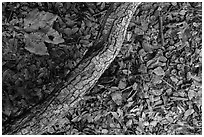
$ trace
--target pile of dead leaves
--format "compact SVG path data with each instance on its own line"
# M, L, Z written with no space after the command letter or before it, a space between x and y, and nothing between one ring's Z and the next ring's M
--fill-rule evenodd
M201 51L202 43L202 3L181 3L171 2L169 3L142 3L138 8L128 28L125 41L122 49L119 55L100 79L97 85L84 98L80 103L78 107L67 116L69 120L65 131L59 127L51 134L142 134L146 135L151 134L176 134L180 135L185 134L202 134L202 89L201 91L202 77ZM93 44L93 40L95 39L103 12L106 12L109 3L3 3L3 65L3 123L21 114L26 108L30 107L50 93L55 84L63 81L62 77L68 73L77 63L83 55L84 51Z
M110 4L108 3L32 3L3 3L2 8L2 33L3 45L2 49L3 53L2 57L2 66L3 70L2 74L3 88L3 123L8 123L20 115L50 94L55 86L64 80L65 76L73 69L83 56L88 47L92 46L94 40L98 32L100 22Z
M75 110L70 117L70 125L66 132L61 134L137 134L148 135L175 134L179 135L186 134L202 134L202 94L201 85L202 81L201 74L202 67L201 60L201 42L202 34L201 30L202 26L201 21L201 3L144 3L138 9L135 16L130 23L124 44L120 54L100 79L98 83L91 92L87 94L84 100L79 108Z

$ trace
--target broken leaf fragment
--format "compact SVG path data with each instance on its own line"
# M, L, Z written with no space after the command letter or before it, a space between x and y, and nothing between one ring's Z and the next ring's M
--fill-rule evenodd
M48 50L47 52L47 47L45 46L43 37L44 35L42 33L38 32L37 33L33 33L29 34L25 33L25 49L34 54L39 55L49 55Z
M160 67L158 67L153 70L153 71L156 75L161 76L165 75L165 74L164 70Z
M194 109L187 109L189 110L185 111L184 115L184 119L188 117L189 116L194 113Z
M51 28L54 22L57 18L58 16L51 13L42 11L43 12L39 12L38 9L34 9L36 10L31 11L28 16L24 19L24 29L28 32L37 31L35 30L46 28Z
M119 91L117 91L111 94L112 101L113 100L117 105L121 105L122 103L122 93Z
M46 38L45 36L45 41L48 43L57 44L65 42L64 41L64 40L59 33L55 30L51 28L50 28L48 32ZM50 37L52 38L49 38Z
M119 82L118 87L121 89L125 89L127 85L126 81L124 80L126 79L121 79Z

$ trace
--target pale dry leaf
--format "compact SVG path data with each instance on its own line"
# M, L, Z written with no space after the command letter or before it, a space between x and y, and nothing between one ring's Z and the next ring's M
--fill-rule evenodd
M32 53L36 54L37 55L49 55L48 50L47 52L47 48L44 43L44 35L41 33L37 33L29 34L25 33L24 36L25 34L25 40L26 46L25 44L25 49Z
M54 22L58 17L58 16L51 13L42 11L43 12L39 12L38 9L34 9L36 10L31 11L28 16L24 19L24 28L27 32L31 32L39 29L39 28L43 29L44 28L48 29L51 28Z
M127 85L126 81L123 79L119 81L118 87L121 89L125 89Z
M121 105L122 103L122 93L119 91L117 91L111 94L112 99L117 105Z
M104 134L107 134L108 132L108 130L106 129L102 129L102 131L100 131Z
M156 75L161 76L165 75L165 74L164 70L160 67L158 67L153 70L153 71Z
M133 85L133 90L137 90L138 84L135 82Z
M196 93L194 90L189 90L188 93L189 100L191 100L194 96L195 98L197 94Z
M117 112L111 112L111 113L115 119L119 120L119 116L118 116Z
M55 30L51 28L50 28L45 38L45 41L48 43L57 44L65 42L64 41L64 40L60 34ZM49 39L49 36L52 36L53 38L54 39Z
M185 111L184 116L186 118L190 115L194 113L194 109L190 109L192 108L188 109L189 110Z

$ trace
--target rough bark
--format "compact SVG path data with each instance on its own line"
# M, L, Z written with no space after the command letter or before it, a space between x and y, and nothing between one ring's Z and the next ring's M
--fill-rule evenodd
M115 9L108 18L104 29L108 30L112 27L110 35L107 42L103 43L103 49L96 54L84 59L80 63L69 75L67 79L67 82L62 85L59 85L61 89L60 92L56 92L52 94L52 96L47 98L43 104L37 106L31 109L28 115L17 120L4 134L41 134L48 131L52 130L56 125L60 125L64 130L66 126L67 116L66 118L67 113L77 106L78 101L82 99L84 94L94 86L94 85L107 68L117 55L120 50L125 37L126 31L130 21L135 11L139 4L140 3L123 3L121 4L115 4ZM113 21L114 23L113 27L112 25Z

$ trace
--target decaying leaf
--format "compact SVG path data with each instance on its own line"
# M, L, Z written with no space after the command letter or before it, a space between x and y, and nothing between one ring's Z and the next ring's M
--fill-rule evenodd
M121 105L122 103L122 92L118 91L115 92L111 94L112 99L117 105Z
M39 32L38 33L30 34L25 34L25 40L26 46L25 44L25 49L32 53L36 54L37 55L49 55L48 50L47 52L47 48L44 43L44 34L43 34Z
M157 75L161 76L165 75L165 74L164 70L160 67L158 67L154 69L153 72Z
M196 97L197 93L193 90L189 90L188 93L189 100L190 100L194 97Z
M31 32L35 31L39 29L44 29L46 32L47 27L49 31L49 28L51 28L54 22L57 18L58 16L51 13L42 11L43 12L39 12L38 9L34 9L36 10L31 11L29 15L24 19L24 28L27 32Z
M63 43L64 41L64 40L58 32L51 28L52 29L49 29L48 33L46 35L45 40L47 43L51 43L56 44ZM48 38L51 37L53 38Z
M186 110L184 114L184 118L186 118L190 115L194 113L194 109L190 109Z
M151 93L156 96L160 96L162 94L163 90L151 90Z
M127 84L126 85L126 81L123 79L119 81L118 87L121 89L125 89Z

